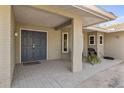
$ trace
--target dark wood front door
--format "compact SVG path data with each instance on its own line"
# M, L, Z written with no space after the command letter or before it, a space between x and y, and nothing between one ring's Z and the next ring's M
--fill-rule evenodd
M45 60L46 58L46 52L47 48L46 50L47 46L47 33L45 32L40 32L32 31L22 30L21 33L21 61L23 62L27 62L39 60Z

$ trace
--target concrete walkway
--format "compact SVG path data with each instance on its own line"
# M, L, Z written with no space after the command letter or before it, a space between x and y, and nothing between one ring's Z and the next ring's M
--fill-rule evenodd
M124 88L124 63L120 64L119 64L108 69L104 71L98 73L86 80L81 82L77 87L82 88Z
M79 86L81 83L82 82L95 74L108 68L110 68L115 65L119 64L123 61L119 60L115 60L111 61L112 60L107 60L103 59L101 64L92 65L88 63L83 62L83 71L81 72L74 73L70 72L70 62L63 61L61 60L49 61L41 62L41 64L25 65L26 66L20 65L22 64L16 66L15 70L14 79L12 85L13 88L64 88L79 87Z

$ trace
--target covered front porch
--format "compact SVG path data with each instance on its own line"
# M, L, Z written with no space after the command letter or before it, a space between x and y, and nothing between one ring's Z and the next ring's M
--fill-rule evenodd
M103 11L95 6L82 6L84 5L78 6L69 5L61 6L57 5L53 6L49 5L44 6L40 5L31 5L21 6L12 5L8 6L0 6L1 23L5 25L0 27L1 31L0 37L3 38L0 40L3 40L0 49L1 49L0 66L1 66L0 71L0 87L11 87L11 82L14 87L32 87L29 85L34 85L34 87L45 87L44 81L62 82L64 83L51 83L49 87L55 84L60 87L74 87L75 84L71 84L81 80L78 78L85 78L85 75L79 75L83 72L86 73L82 63L82 53L84 53L83 49L85 44L84 41L84 30L83 28L95 24L115 19L116 17L112 14L108 12ZM42 60L46 61L40 64L28 66L22 66L23 63L35 61L34 62L38 60ZM70 60L66 63L61 60ZM80 74L76 73L72 73L69 71L75 72L79 72ZM76 81L72 82L74 77ZM19 63L20 65L15 66ZM15 74L12 73L15 71ZM38 83L41 81L42 83ZM56 60L58 61L51 61ZM14 80L13 78L14 75ZM65 81L70 81L68 82Z
M14 78L12 83L12 87L15 88L48 88L65 88L70 87L68 88L74 87L78 87L79 84L83 81L94 75L99 72L104 71L104 70L109 68L113 66L121 63L123 61L119 60L115 59L116 60L108 60L102 59L102 62L100 64L92 65L88 63L84 62L83 63L82 68L84 69L80 72L75 73L71 73L69 67L70 69L70 62L68 61L61 60L45 61L41 61L41 63L39 64L28 64L30 65L17 64L15 70Z
M119 62L121 61L110 62L110 64L103 60L103 63L93 66L84 62L82 62L82 54L84 55L85 51L83 50L87 50L86 43L84 30L83 28L90 25L95 24L99 22L105 21L107 20L102 17L97 17L100 15L95 15L90 12L91 11L87 12L83 10L81 10L75 6L21 6L13 6L13 7L15 14L15 18L17 22L16 25L16 30L15 34L19 34L15 37L16 41L16 63L15 72L12 84L12 87L76 87L81 81L86 79L95 73L100 71L106 68L107 67ZM31 61L37 62L37 61L40 56L41 60L42 60L40 64L38 64L28 65ZM48 33L47 34L47 35L41 38L44 32ZM23 66L24 61L28 64ZM22 34L25 30L26 34ZM37 45L40 46L37 50ZM40 50L45 50L45 52L44 52ZM78 72L76 73L71 73L73 72ZM42 35L39 36L39 34L42 34ZM89 21L89 17L91 21ZM105 64L105 68L104 66L103 64ZM30 33L26 33L29 32L32 32ZM72 9L73 11L70 10ZM76 13L73 12L78 12ZM26 16L23 15L28 15ZM41 57L44 56L43 58Z

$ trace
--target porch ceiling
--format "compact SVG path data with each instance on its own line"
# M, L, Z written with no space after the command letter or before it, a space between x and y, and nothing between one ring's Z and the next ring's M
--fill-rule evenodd
M43 26L48 27L55 27L60 25L66 22L67 21L71 19L63 16L61 16L56 14L41 10L37 9L27 6L23 6L19 5L21 6L13 6L14 11L15 15L15 18L17 22L21 23L25 23L30 24Z
M72 14L77 15L81 17L83 22L82 26L86 27L87 26L95 25L100 23L112 20L113 20L117 17L115 15L109 12L106 12L106 11L99 8L95 6L91 5L87 6L88 5L48 5L44 7L47 7L49 10L49 8L53 9L51 8L56 9L60 10L59 9L63 11L66 11ZM35 5L31 6L37 8L42 9L43 7L43 9L45 8L40 5L38 6L33 6Z
M14 5L13 8L14 8L15 18L17 22L21 23L25 23L30 24L43 26L48 27L53 27L57 29L62 26L62 28L64 23L68 23L68 21L72 18L66 17L61 13L60 15L61 10L63 10L75 15L77 15L81 17L83 22L82 26L83 26L87 27L85 26L95 25L99 23L115 19L116 18L115 16L111 14L101 10L98 8L94 6L80 6L64 5L55 5L53 6L49 5L44 7L49 7L49 9L53 9L53 11L45 9L46 10L42 9L42 6L30 6L24 5L26 6L19 5L21 6ZM54 10L55 9L59 9L59 13L56 14Z

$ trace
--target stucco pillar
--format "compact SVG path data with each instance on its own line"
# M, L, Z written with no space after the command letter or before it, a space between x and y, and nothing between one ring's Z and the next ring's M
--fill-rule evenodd
M10 44L10 40L11 42L10 37L11 33L10 32L10 13L11 15L10 10L11 12L10 8L12 7L8 6L4 5L6 6L0 6L0 88L3 87L10 87L11 80L10 75L10 59L11 61L10 55L11 57L10 52L10 48L11 50Z
M82 71L82 59L83 45L83 40L82 25L82 20L79 18L73 19L73 20L72 24L73 22L72 27L73 27L72 32L72 53L71 62L72 60L71 64L71 68L72 72L75 72Z

